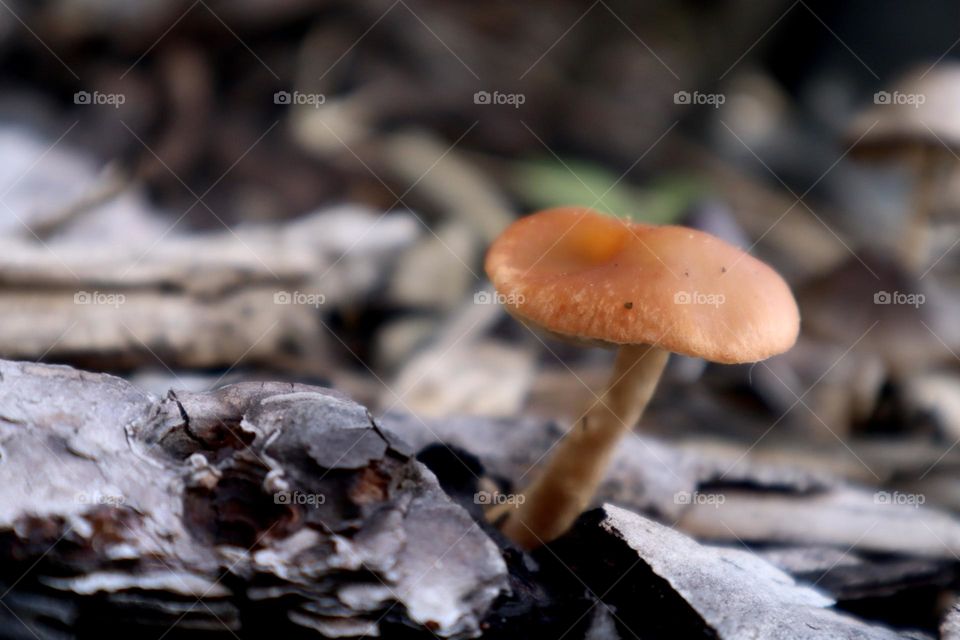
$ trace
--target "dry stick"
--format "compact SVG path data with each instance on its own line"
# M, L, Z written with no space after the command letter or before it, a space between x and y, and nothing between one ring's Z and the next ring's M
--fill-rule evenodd
M899 247L902 263L913 273L921 271L927 260L929 237L930 212L935 192L938 165L935 152L922 148L917 150L915 158L915 181L913 206L907 218L903 241Z
M98 177L90 190L83 194L76 200L36 221L31 223L31 231L41 240L49 238L53 234L75 219L110 201L130 185L130 180L124 171L114 166L108 166Z
M524 493L525 501L510 514L503 527L504 534L524 548L531 549L564 533L588 506L604 476L617 445L639 419L653 394L669 356L669 352L654 346L642 345L625 345L620 347L611 378L605 391L584 417L561 441L536 480Z

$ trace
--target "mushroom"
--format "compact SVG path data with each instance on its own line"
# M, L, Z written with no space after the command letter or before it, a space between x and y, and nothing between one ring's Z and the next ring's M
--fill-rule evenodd
M895 257L876 250L863 249L836 267L797 286L797 298L804 313L804 344L810 349L834 348L843 355L843 365L832 355L802 362L796 349L789 356L803 381L798 385L805 389L816 380L822 381L806 401L816 422L811 425L818 430L818 423L845 430L857 424L867 423L876 411L884 388L902 390L920 374L950 362L960 345L960 330L954 320L960 307L951 296L945 295L932 276L922 278L905 268Z
M942 173L955 162L960 146L960 63L943 61L938 64L917 69L905 75L886 91L876 92L871 106L857 115L845 135L854 146L853 155L862 159L900 162L914 168L913 202L898 248L901 260L905 267L913 271L921 270L928 260L929 219Z
M708 233L677 226L654 226L615 219L580 206L546 210L516 221L495 240L486 257L485 269L509 312L526 325L575 342L616 347L618 351L610 381L605 390L556 446L549 460L502 525L506 535L525 548L533 548L564 533L591 500L618 443L638 421L654 391L671 351L720 363L755 362L785 351L795 343L799 329L799 312L788 285L770 267Z
M825 274L813 278L798 286L797 297L805 313L804 334L816 339L834 343L849 351L879 358L888 377L900 379L908 378L920 371L952 359L951 348L960 346L960 338L954 319L956 309L935 285L931 278L923 279L908 271L894 259L877 251L864 249Z

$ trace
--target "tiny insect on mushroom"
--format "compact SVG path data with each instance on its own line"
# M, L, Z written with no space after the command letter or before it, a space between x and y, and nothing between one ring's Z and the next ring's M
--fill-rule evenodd
M606 389L557 445L536 480L524 492L524 500L502 522L505 534L524 548L533 548L564 533L591 501L617 445L639 419L653 393L671 351L722 363L741 363L761 360L791 348L799 331L799 312L789 287L774 270L740 250L704 232L677 226L654 226L618 220L586 208L568 207L539 212L514 222L491 244L484 267L509 312L528 326L571 341L618 348L613 372Z
M852 155L863 160L894 161L913 168L912 204L898 248L901 261L909 270L920 271L928 261L930 229L929 219L943 174L956 165L957 154L960 150L960 63L945 61L934 65L924 65L904 75L886 91L877 92L871 105L854 118L845 135L852 148Z

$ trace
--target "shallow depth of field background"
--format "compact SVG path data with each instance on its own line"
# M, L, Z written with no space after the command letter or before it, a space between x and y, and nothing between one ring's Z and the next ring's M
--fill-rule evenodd
M572 420L606 378L612 353L567 345L532 333L503 313L482 269L485 247L516 217L545 207L575 203L639 221L699 225L774 266L794 286L805 322L797 348L762 365L726 367L675 357L642 427L672 444L721 453L732 466L748 455L831 473L878 491L880 498L960 510L955 448L960 437L960 293L960 139L930 119L932 138L942 143L936 187L929 199L929 244L921 266L907 266L898 257L907 219L918 202L915 153L863 158L856 150L855 120L896 92L898 76L915 69L934 74L960 64L960 6L948 2L687 0L680 2L505 2L254 0L233 1L1 0L0 5L0 357L65 364L118 374L159 395L171 387L203 389L241 380L279 379L335 386L382 414Z

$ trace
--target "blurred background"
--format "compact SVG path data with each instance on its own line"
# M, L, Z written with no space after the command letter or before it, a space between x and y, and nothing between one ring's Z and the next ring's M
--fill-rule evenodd
M488 2L272 0L0 0L0 357L71 365L115 373L159 395L174 388L203 389L247 379L291 380L336 386L381 415L527 417L570 424L609 372L611 352L567 346L533 334L504 314L483 272L483 251L516 217L547 206L579 204L643 222L688 224L721 236L774 266L795 288L803 318L803 335L794 351L754 366L728 367L675 357L643 428L680 446L708 450L734 465L746 456L793 463L872 486L909 491L946 510L960 510L960 367L957 317L960 244L960 6L953 2L684 0L679 2Z

